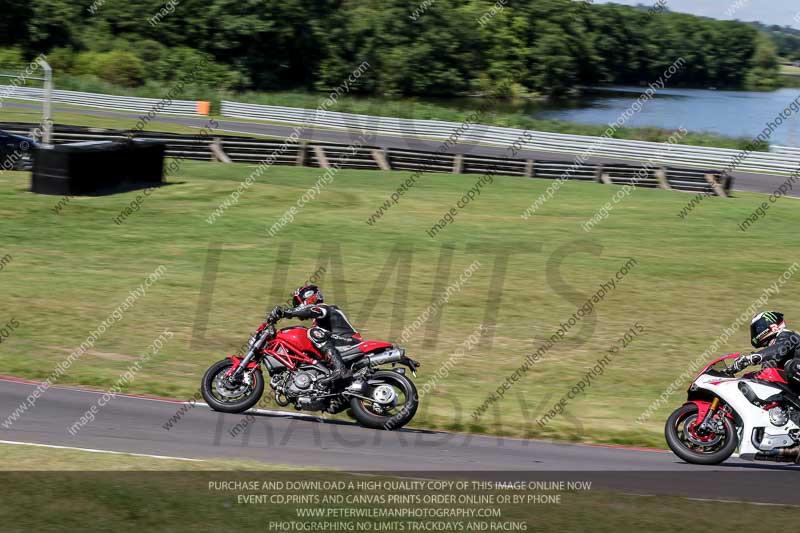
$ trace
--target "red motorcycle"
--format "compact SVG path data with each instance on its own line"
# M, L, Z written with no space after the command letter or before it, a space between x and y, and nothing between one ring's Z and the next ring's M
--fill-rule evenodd
M324 379L331 371L323 362L326 358L310 341L305 326L291 326L276 331L275 324L265 320L250 339L248 352L244 357L230 356L212 365L203 376L200 390L206 402L214 410L229 413L244 412L257 404L264 392L265 384L262 367L267 369L276 402L281 406L293 405L297 410L320 411L335 414L350 408L357 421L363 426L376 429L397 429L408 423L417 412L419 396L413 383L406 375L406 369L396 365L407 367L415 377L420 364L406 356L404 349L387 342L363 340L358 334L354 336L355 344L338 348L346 365L353 371L353 378L335 383L330 383ZM392 369L377 368L391 363Z

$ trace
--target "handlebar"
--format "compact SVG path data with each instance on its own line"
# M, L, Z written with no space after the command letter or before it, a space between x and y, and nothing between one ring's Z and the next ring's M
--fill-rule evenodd
M731 376L733 376L739 372L746 369L754 363L745 364L741 367L737 364L738 358L731 366L726 368L725 373Z
M284 311L284 308L279 306L267 313L265 321L269 324L275 324L281 319L283 314L282 312L277 316L273 316L273 312L278 311Z

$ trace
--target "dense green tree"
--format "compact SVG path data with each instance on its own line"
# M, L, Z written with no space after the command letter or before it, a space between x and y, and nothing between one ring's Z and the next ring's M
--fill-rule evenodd
M757 40L755 53L752 58L752 68L747 75L747 83L749 86L767 89L775 88L778 84L778 77L776 73L778 72L777 48L773 42L764 35L760 35Z
M45 52L55 47L76 43L80 38L80 31L88 22L89 17L83 2L71 2L67 0L30 0L29 18L26 23L12 30L13 34L26 35L26 40L20 43L28 46L35 52Z
M0 7L0 46L18 45L27 46L29 42L28 25L33 15L33 7L30 0L3 0L2 7Z
M26 58L47 52L58 73L87 76L131 86L149 82L170 82L183 77L198 63L204 65L200 83L210 88L263 90L296 88L330 90L340 85L365 60L370 65L352 90L382 94L452 95L497 92L508 94L535 93L558 96L586 84L646 84L655 80L680 57L684 66L670 80L670 85L737 87L744 84L774 87L778 70L777 56L800 55L800 35L787 28L770 28L732 21L719 21L666 11L654 13L644 9L611 4L595 5L567 0L311 0L182 0L171 9L163 0L95 0L91 3L68 0L5 0L0 27L0 47L23 49Z

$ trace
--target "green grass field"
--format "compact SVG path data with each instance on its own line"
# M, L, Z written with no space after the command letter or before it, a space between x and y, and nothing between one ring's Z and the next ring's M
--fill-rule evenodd
M780 73L784 75L796 76L800 76L800 68L792 65L781 65Z
M746 234L736 227L765 197L741 192L731 199L708 198L684 221L676 215L691 197L688 193L637 189L589 234L580 228L619 188L590 183L568 183L527 222L519 216L552 182L500 176L434 240L425 233L480 177L476 175L428 174L372 227L364 221L409 174L400 172L342 171L273 239L266 232L323 174L314 168L272 167L212 226L205 220L255 167L186 162L166 187L159 188L120 226L112 221L140 192L72 199L55 215L59 197L31 194L28 173L0 173L0 252L2 301L0 327L13 320L19 323L0 344L0 374L44 379L161 264L167 268L163 277L71 367L61 381L108 389L166 328L174 334L127 387L129 391L190 398L207 366L241 347L269 307L282 302L321 265L327 269L321 284L329 302L342 306L366 338L393 340L431 303L443 244L452 247L452 264L440 291L476 260L482 265L428 326L439 331L434 345L422 343L427 331L423 326L405 343L410 355L423 363L417 386L427 383L480 323L489 325L495 340L467 352L424 398L414 426L541 438L663 446L662 422L685 398L680 390L643 425L635 420L710 343L797 259L800 214L794 199L782 198ZM469 414L631 257L639 263L622 281L475 424ZM536 422L638 321L647 330L615 356L584 394L568 402L565 413L541 428ZM800 322L794 278L768 304ZM213 292L204 288L203 276L210 246L222 248ZM723 349L734 351L750 347L745 327ZM487 321L487 302L499 303L495 326ZM399 275L391 268L398 257L410 267Z

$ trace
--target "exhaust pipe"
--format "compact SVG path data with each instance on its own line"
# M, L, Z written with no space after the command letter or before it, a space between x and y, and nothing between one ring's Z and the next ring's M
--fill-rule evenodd
M754 458L756 460L779 462L796 462L800 461L800 445L796 445L790 448L781 448L767 452L757 453Z
M382 353L367 357L361 360L354 365L354 369L358 369L369 366L379 366L385 364L401 362L405 356L405 351L402 349L393 349Z

